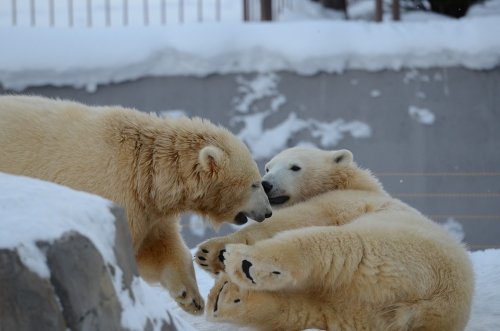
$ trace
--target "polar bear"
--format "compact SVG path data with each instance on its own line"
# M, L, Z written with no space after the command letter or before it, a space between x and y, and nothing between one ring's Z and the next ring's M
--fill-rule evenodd
M178 214L187 211L192 211L204 216L215 226L226 220L239 224L246 222L248 216L260 222L271 215L271 208L261 183L260 173L246 146L227 130L200 118L163 119L131 109L119 107L90 107L76 102L24 96L0 96L0 171L39 178L100 195L123 206L126 210L140 273L148 281L161 283L187 312L201 314L205 305L197 287L191 255L180 235Z
M222 257L225 269L210 292L207 307L207 317L212 320L252 326L262 330L300 330L310 328L329 330L463 330L468 320L473 292L473 271L466 249L442 228L408 205L389 196L371 173L358 167L349 151L324 151L306 148L292 148L279 154L268 163L264 183L272 201L290 206L274 212L273 217L261 224L251 225L228 237ZM205 252L205 264L211 265L210 251L220 249L220 237L213 246L210 241L200 245L199 255ZM316 185L314 192L306 201L296 195L302 185ZM314 168L313 175L307 176L311 165L324 164Z
M266 164L262 184L269 198L274 210L279 210L269 221L262 224L251 224L238 231L226 236L212 238L200 244L194 260L206 271L217 276L224 268L224 255L226 245L232 243L240 243L253 244L257 241L271 237L281 231L316 225L324 225L323 219L327 218L331 219L329 224L339 225L351 220L360 212L354 208L350 208L351 203L345 201L346 207L341 214L336 215L337 209L330 211L328 205L318 207L313 210L316 217L310 217L312 208L284 208L310 199L318 195L336 190L343 190L376 192L380 196L388 197L379 181L367 170L354 166L352 153L347 150L338 150L327 153L319 149L296 147L282 151ZM306 219L308 224L303 224Z

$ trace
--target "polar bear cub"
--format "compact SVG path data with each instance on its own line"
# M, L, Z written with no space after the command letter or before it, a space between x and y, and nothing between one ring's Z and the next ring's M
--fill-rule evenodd
M332 216L332 212L338 212L337 208L332 211L324 206L320 206L314 211L316 218L310 218L311 208L285 208L325 193L341 189L356 192L361 191L376 192L381 196L387 196L380 183L369 171L355 166L352 153L348 150L327 151L311 148L296 147L282 151L266 164L262 184L274 209L279 211L268 221L262 224L252 224L230 235L212 238L200 244L195 260L204 270L215 275L224 270L224 254L226 245L232 243L243 243L252 244L260 240L270 238L280 231L315 225L323 225L325 218L331 219L328 223L338 225L351 220L354 215L358 215L358 211L351 208L352 203L347 202L342 214Z
M328 191L350 187L355 188L365 184L366 180L362 183L352 183L360 176L348 176L347 168L353 161L353 156L351 152L347 150L340 150L331 152L328 158L324 158L324 151L318 149L300 148L292 148L283 151L277 155L265 165L265 173L262 184L266 192L273 207L286 207L309 199L317 195ZM325 169L331 169L329 176L325 176ZM335 167L338 170L342 169L344 171L334 171ZM369 180L375 185L377 181Z
M202 313L204 304L196 283L191 254L180 235L178 217L181 212L192 211L206 217L215 225L225 221L243 224L250 217L260 222L271 215L271 208L261 183L260 173L246 146L227 130L200 118L163 119L131 109L120 107L93 107L70 101L24 96L0 96L0 171L39 178L100 195L121 205L126 209L130 229L140 273L147 280L161 283L184 309L191 313Z
M218 238L200 245L199 253L204 255L208 271L223 272L210 293L207 308L208 319L252 326L262 330L300 330L310 328L329 330L463 330L468 320L473 292L473 273L471 263L465 248L441 227L404 203L389 196L371 173L357 166L349 151L324 151L306 148L293 148L280 153L268 163L265 187L272 202L289 207L278 210L266 223L251 225L225 239ZM298 191L309 197L305 201L296 195ZM213 254L222 259L208 259ZM314 186L311 190L316 193L307 192L308 186ZM214 254L222 247L225 252Z

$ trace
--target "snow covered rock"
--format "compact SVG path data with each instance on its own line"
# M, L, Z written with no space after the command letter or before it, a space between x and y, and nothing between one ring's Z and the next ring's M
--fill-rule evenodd
M121 330L120 323L120 303L115 293L108 268L99 252L88 238L77 233L69 233L51 243L43 241L36 244L46 252L47 262L51 275L49 279L43 278L30 270L21 261L15 250L2 249L2 255L6 257L0 263L0 283L5 284L10 284L8 292L0 296L1 314L2 325L11 330L64 330L68 328L72 330ZM16 272L8 272L13 264ZM45 302L51 303L46 308ZM32 298L36 299L36 305Z
M171 301L168 297L154 298L149 292L148 285L138 278L130 236L124 211L113 203L96 196L39 180L0 173L0 274L0 330L145 330L189 330L190 328L168 311L167 304Z
M0 328L6 330L65 330L65 322L62 315L60 306L54 294L54 289L51 285L49 280L42 278L35 273L29 270L21 261L17 252L3 248L0 252L0 281L2 285L2 291L0 291Z

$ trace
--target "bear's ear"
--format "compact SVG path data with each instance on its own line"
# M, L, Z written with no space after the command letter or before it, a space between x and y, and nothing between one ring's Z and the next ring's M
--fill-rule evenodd
M215 146L209 145L201 149L199 153L199 162L202 167L205 171L213 173L217 172L217 169L221 166L224 159L224 152L219 148Z
M333 152L333 159L336 164L348 164L352 163L353 159L353 154L348 150L344 149L342 150L338 150Z

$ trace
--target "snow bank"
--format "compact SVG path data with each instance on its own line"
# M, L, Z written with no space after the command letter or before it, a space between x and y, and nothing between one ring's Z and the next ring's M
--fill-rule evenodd
M37 241L53 242L64 234L72 231L77 232L90 239L108 264L112 265L114 270L113 284L122 308L121 323L126 329L140 331L144 330L149 319L154 329L159 330L165 320L183 330L194 330L184 321L173 315L167 315L171 300L166 293L159 294L156 290L139 278L135 277L131 285L133 295L123 288L122 271L118 265L113 251L115 240L115 218L110 210L112 203L100 197L83 192L79 192L62 186L32 178L8 175L0 172L0 242L0 249L4 248L17 251L23 264L43 278L49 278L50 274L45 255L41 249L36 245Z
M348 69L379 70L387 69L396 70L407 67L416 68L426 68L440 66L462 66L472 69L492 69L500 63L500 38L491 31L500 31L500 19L496 16L425 22L386 22L382 24L368 22L324 21L265 23L227 23L187 24L183 26L154 27L68 28L32 28L22 27L1 29L2 51L0 55L0 81L5 88L20 90L33 85L72 85L93 90L98 85L135 79L146 76L185 75L202 76L213 74L260 72L284 70L310 75L319 72L341 72Z
M111 203L105 199L83 192L78 192L65 187L33 179L8 175L0 172L0 223L2 231L0 231L0 248L16 249L23 263L40 276L46 278L50 276L46 263L44 255L36 245L36 241L53 241L59 238L65 233L73 230L89 238L103 256L106 261L116 264L113 248L115 235L114 218L110 210Z

